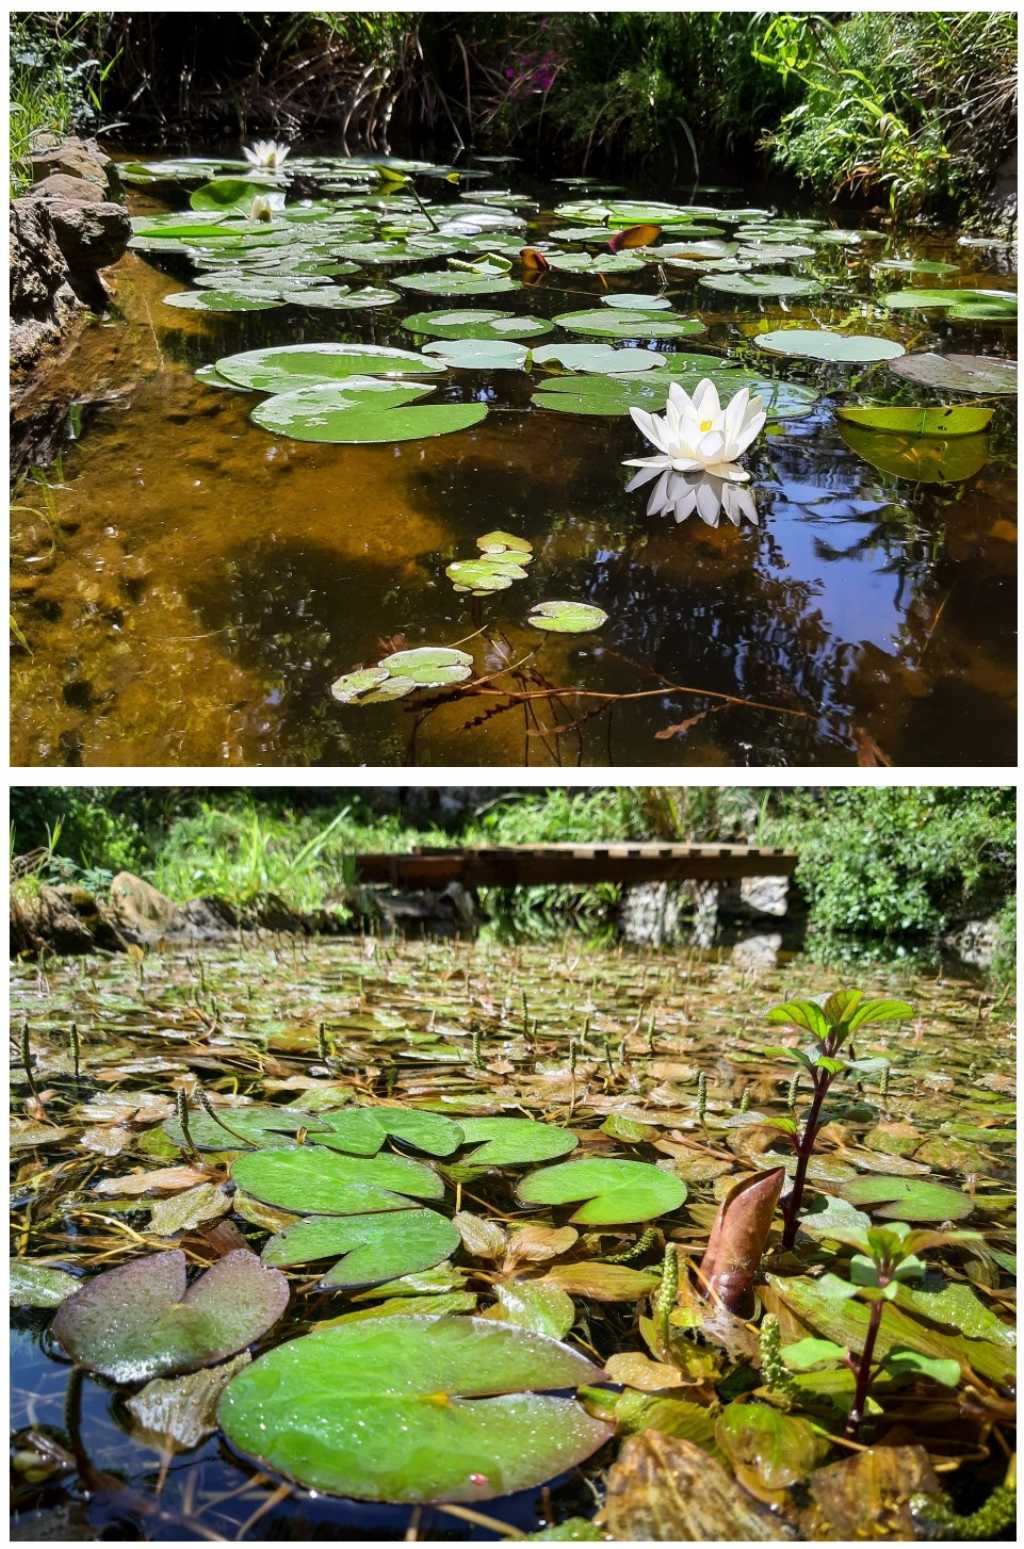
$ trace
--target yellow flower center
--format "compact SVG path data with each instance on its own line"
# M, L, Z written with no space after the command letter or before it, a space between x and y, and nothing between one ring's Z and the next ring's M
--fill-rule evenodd
M707 419L700 422L699 428L702 434L711 430L713 426L713 422L711 419Z

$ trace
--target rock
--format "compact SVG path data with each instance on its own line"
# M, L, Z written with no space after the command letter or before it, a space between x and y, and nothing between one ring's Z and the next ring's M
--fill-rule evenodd
M27 196L12 202L10 209L10 231L9 250L11 329L10 348L12 373L16 376L27 374L37 363L42 355L60 343L80 313L80 304L70 283L68 267L56 235L51 210L47 202Z
M731 949L731 961L736 967L747 969L770 967L775 965L783 944L783 937L781 933L764 933L746 937L735 942Z
M663 882L634 885L624 889L619 911L618 924L621 935L627 941L639 945L659 947L676 944L687 934L690 901L676 884Z
M56 142L45 145L43 137L36 137L30 162L34 182L42 181L53 175L63 175L93 183L100 191L100 197L115 195L121 190L115 164L93 139L84 141L75 136L61 141L47 135L44 140Z
M170 934L188 931L188 923L179 907L150 884L128 872L121 872L114 877L110 889L111 907L120 929L137 942L153 941Z
M60 202L65 201L80 203L106 203L103 190L96 184L85 179L61 173L56 173L33 185L32 197L36 198L43 197Z
M942 936L942 946L957 955L964 963L987 969L992 963L998 949L1001 934L999 920L995 918L969 920Z
M127 942L103 914L94 898L84 890L44 884L35 887L27 881L12 886L10 905L10 937L12 954L37 954L45 950L65 955L80 955L100 948L117 951L126 949Z
M105 202L86 202L76 199L54 199L44 195L49 205L55 236L66 261L71 285L79 299L94 309L104 309L109 299L98 272L113 263L124 253L131 235L130 219L122 205Z

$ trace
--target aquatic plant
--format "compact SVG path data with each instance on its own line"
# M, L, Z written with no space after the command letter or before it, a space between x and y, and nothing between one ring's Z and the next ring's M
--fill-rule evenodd
M715 383L705 378L698 385L692 397L676 383L670 386L665 416L656 416L636 408L630 408L630 416L646 438L658 449L658 456L626 460L629 465L659 471L686 473L702 472L723 480L744 482L750 477L735 460L744 453L764 427L766 416L761 398L742 388L723 409Z
M769 1046L763 1052L803 1067L812 1078L812 1096L801 1131L795 1119L779 1118L769 1121L789 1138L797 1158L792 1189L784 1203L785 1227L782 1240L783 1248L792 1248L796 1239L808 1166L820 1126L822 1105L835 1078L846 1071L876 1071L884 1067L884 1059L845 1059L839 1052L859 1028L910 1018L913 1008L901 1001L880 999L864 1001L862 990L841 990L819 1000L798 1000L783 1004L769 1013L768 1021L810 1032L816 1042L804 1051L790 1046Z
M785 1179L785 1169L777 1168L770 1172L742 1180L732 1188L720 1205L699 1270L701 1284L706 1293L717 1297L729 1311L739 1314L748 1308L753 1286Z
M282 168L291 151L288 144L271 140L256 140L251 147L243 145L242 153L247 162L255 168L277 171Z
M678 525L695 512L708 527L716 528L723 513L734 526L739 527L744 519L757 526L758 512L752 492L732 480L703 473L698 476L680 474L663 468L648 467L635 474L626 486L626 492L630 493L657 478L657 482L648 499L647 516L671 515Z

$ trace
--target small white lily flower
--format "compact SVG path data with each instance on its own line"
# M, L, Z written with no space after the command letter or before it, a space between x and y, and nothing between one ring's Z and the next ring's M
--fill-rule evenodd
M269 141L255 141L252 147L243 147L243 154L250 165L256 168L274 170L280 169L290 152L290 148L286 143Z
M675 382L671 386L664 416L653 415L637 408L630 408L631 417L644 436L658 449L658 457L626 460L632 466L684 473L706 473L717 479L736 482L747 481L750 475L734 460L743 454L765 426L766 416L762 400L745 389L735 394L724 410L720 404L717 389L711 380L703 379L691 397Z
M695 476L676 473L666 468L646 467L633 477L626 488L629 493L656 478L657 482L648 500L647 515L671 515L678 524L695 512L708 526L717 527L722 514L738 528L744 518L758 526L758 513L752 493L732 481L706 474Z
M254 221L270 222L273 218L273 210L270 202L267 197L261 195L253 198L248 213L248 219Z

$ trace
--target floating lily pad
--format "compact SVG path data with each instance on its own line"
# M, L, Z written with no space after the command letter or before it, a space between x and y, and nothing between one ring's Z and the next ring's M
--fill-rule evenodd
M383 689L390 679L390 675L387 669L373 667L354 671L343 675L334 681L331 686L331 695L342 704L366 702L368 697L376 690ZM398 692L386 697L397 698L413 691L414 685L400 681ZM369 702L381 702L379 695Z
M402 405L431 391L431 387L380 383L348 389L343 381L296 389L269 398L252 409L251 420L265 429L297 440L335 444L377 444L423 439L457 432L479 423L487 414L486 405L477 403L432 405L407 408Z
M595 606L573 601L546 601L533 606L526 621L530 626L544 631L569 634L578 634L598 630L607 620L608 614Z
M691 394L705 377L713 382L724 401L745 387L760 396L769 422L801 417L810 413L819 396L815 389L801 384L757 378L741 370L699 368L683 375L679 370L626 377L598 376L554 377L544 382L530 399L537 407L567 413L626 416L632 406L656 413L664 409L672 382L677 382Z
M224 213L238 211L247 212L257 197L275 197L283 205L285 196L280 191L280 184L270 178L234 178L222 177L213 179L195 190L190 197L190 205L194 211L214 211Z
M267 1104L215 1110L221 1123L202 1108L189 1116L189 1133L193 1145L200 1150L220 1152L245 1146L256 1147L269 1144L281 1145L283 1135L296 1133L306 1116L293 1109ZM173 1117L163 1124L162 1131L179 1148L186 1143L179 1119Z
M924 437L915 433L886 433L845 422L840 427L841 438L856 454L881 471L917 483L949 484L963 481L977 474L989 458L988 438L985 434Z
M263 1263L279 1267L313 1262L337 1255L346 1256L328 1272L321 1282L322 1288L354 1289L380 1284L390 1279L431 1269L455 1252L460 1243L458 1231L446 1217L426 1208L342 1217L320 1217L301 1221L269 1239L262 1252Z
M775 274L759 274L755 275L718 275L702 276L699 281L701 286L725 294L761 299L768 297L792 297L819 294L823 287L817 282L809 279Z
M949 437L974 434L985 429L992 417L993 410L951 406L941 406L924 408L873 406L863 407L837 408L838 417L853 424L885 432L903 432L909 435Z
M611 1427L591 1417L574 1399L550 1396L534 1390L574 1387L601 1379L600 1370L566 1344L488 1319L399 1316L346 1324L289 1341L260 1358L231 1381L221 1400L217 1416L230 1444L268 1468L319 1492L369 1500L398 1502L481 1501L534 1487L578 1464L612 1435Z
M506 369L521 370L526 363L528 352L525 346L511 341L463 338L429 343L423 346L423 354L439 359L448 367L482 370Z
M496 1167L518 1165L546 1160L571 1152L578 1144L576 1136L569 1131L525 1118L484 1117L460 1119L460 1126L466 1143L483 1142L464 1159L471 1165Z
M155 1376L195 1370L228 1358L260 1338L283 1314L289 1298L287 1280L276 1270L263 1266L254 1254L241 1250L228 1253L188 1287L185 1254L176 1250L131 1261L89 1280L59 1307L51 1334L77 1364L119 1382L140 1382Z
M463 1128L444 1116L421 1110L380 1107L350 1107L311 1116L297 1114L309 1129L311 1139L320 1144L361 1156L376 1155L389 1137L394 1137L430 1155L449 1156L463 1143ZM437 648L423 648L394 654L379 665L394 675L411 678L417 686L434 687L446 682L459 682L471 675L472 659L461 651Z
M514 580L526 579L527 571L521 567L533 557L509 551L500 551L474 559L454 562L446 567L446 575L452 582L456 591L469 592L476 596L485 596L491 593L508 589Z
M282 304L278 299L261 297L238 290L197 289L193 291L173 293L162 298L165 305L183 309L217 312L256 311L272 309Z
M344 286L312 286L307 288L287 290L284 297L291 304L344 310L370 307L374 308L389 305L401 299L398 292L380 287L367 286L357 289Z
M488 275L464 271L451 270L435 272L419 272L409 275L402 274L394 280L401 288L436 295L478 295L508 293L522 288L521 283L505 274Z
M421 376L442 371L442 365L420 354L376 345L327 343L267 347L222 358L215 363L219 374L238 385L272 393L283 393L355 376L396 377Z
M630 250L616 253L603 253L596 255L581 253L567 253L549 252L545 254L549 265L554 270L580 275L636 272L643 269L650 259Z
M877 260L874 265L875 270L927 274L939 276L957 272L957 265L941 261L912 258L910 259L887 259Z
M472 674L472 657L458 649L445 647L423 647L392 654L373 668L360 669L342 676L331 685L331 695L341 703L375 704L402 698L420 688L429 688L466 681ZM375 1118L356 1119L356 1110L347 1110L333 1117L335 1126L354 1137L361 1135L366 1146L380 1132L411 1135L414 1131L424 1137L432 1133L435 1138L428 1150L441 1143L441 1133L450 1136L451 1130L442 1131L441 1123L431 1126L432 1115L394 1110L358 1110L369 1114L386 1113L395 1116L387 1121ZM434 1155L448 1153L435 1150ZM373 1154L367 1149L361 1154Z
M671 302L667 297L653 294L633 293L615 293L601 298L602 304L613 308L634 311L658 311L671 309Z
M572 332L619 338L658 338L686 336L705 332L705 324L698 319L667 316L663 313L628 311L611 312L606 309L598 308L558 314L552 320L558 325Z
M759 347L775 353L841 363L864 363L892 359L905 354L904 347L897 342L872 336L842 335L823 329L785 328L758 335L754 341Z
M611 1159L592 1159L561 1164L529 1175L517 1188L518 1199L527 1204L559 1205L582 1200L586 1202L569 1218L574 1222L590 1225L610 1225L649 1220L676 1210L687 1197L686 1185L675 1176L649 1164Z
M421 647L395 653L382 659L379 665L387 669L393 677L410 678L417 686L432 687L464 681L472 675L472 656L455 648ZM449 1154L458 1144L457 1127L443 1117L423 1112L388 1110L376 1110L376 1121L390 1133L409 1139L423 1149L439 1155Z
M54 1308L80 1289L82 1282L66 1271L45 1264L33 1263L20 1259L12 1259L9 1271L9 1299L12 1307Z
M664 357L648 350L599 344L580 344L568 342L542 346L533 352L533 361L538 364L558 363L570 370L580 372L634 374L664 367Z
M946 355L927 352L911 354L889 365L889 369L907 379L928 387L953 391L983 394L1008 395L1017 393L1017 362L996 358L957 354Z
M516 340L541 336L551 332L554 325L548 320L528 315L517 315L494 311L465 309L461 310L448 309L431 312L416 313L404 319L401 326L407 331L449 339L507 339Z
M964 1219L972 1213L974 1205L971 1199L960 1191L927 1179L890 1176L872 1175L853 1179L841 1186L841 1194L852 1204L871 1208L873 1213L884 1218L917 1222L925 1222Z
M528 540L500 530L495 530L476 538L477 545L484 554L499 554L505 552L532 556L533 546Z
M232 1176L238 1187L264 1203L304 1215L345 1215L409 1209L411 1199L442 1199L445 1185L434 1171L422 1163L396 1156L352 1157L319 1146L309 1145L286 1150L268 1149L241 1156L233 1163Z
M951 319L1016 321L1018 312L1017 296L1013 293L991 290L965 288L951 289L928 289L920 288L888 293L881 298L882 304L892 309L944 310Z

